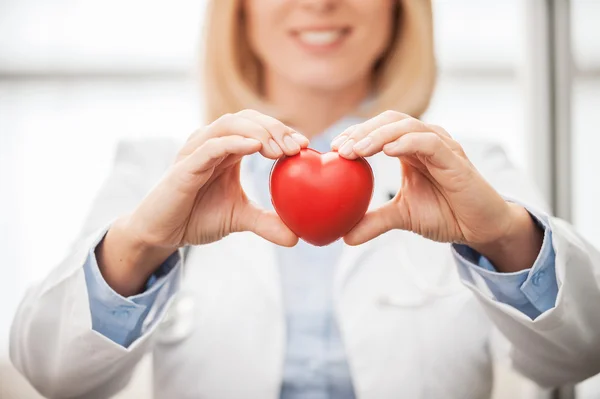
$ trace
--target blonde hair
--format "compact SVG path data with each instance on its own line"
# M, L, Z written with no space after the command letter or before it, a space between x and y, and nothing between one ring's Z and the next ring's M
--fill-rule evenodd
M364 112L368 118L388 109L400 111L416 117L420 116L427 108L435 85L436 69L433 40L433 22L431 0L399 0L395 9L395 30L391 44L374 67L374 99ZM262 98L260 84L261 64L250 48L245 31L245 25L242 20L241 0L211 0L208 6L203 59L204 73L205 116L209 122L226 113L231 113L248 108L257 109L267 113L274 108Z

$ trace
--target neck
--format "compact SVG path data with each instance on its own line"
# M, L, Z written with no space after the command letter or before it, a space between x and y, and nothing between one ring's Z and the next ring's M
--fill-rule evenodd
M370 87L370 81L368 77L347 87L333 90L311 88L291 82L273 73L267 73L267 78L265 82L266 95L269 102L277 105L277 110L286 117L285 123L297 130L310 139L321 133L339 119L356 110L369 93Z

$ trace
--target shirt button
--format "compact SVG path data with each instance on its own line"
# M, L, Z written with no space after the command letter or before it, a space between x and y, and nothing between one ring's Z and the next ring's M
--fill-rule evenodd
M534 274L532 278L532 284L537 287L538 286L540 285L540 280L545 276L546 272L545 269Z

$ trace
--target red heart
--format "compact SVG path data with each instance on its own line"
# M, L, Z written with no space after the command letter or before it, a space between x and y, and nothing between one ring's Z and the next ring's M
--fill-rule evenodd
M286 225L299 237L311 244L318 246L328 245L346 234L357 224L367 211L373 192L374 179L371 167L364 158L350 160L343 158L336 152L321 153L311 149L304 149L295 156L281 158L275 162L270 174L270 189L272 202L276 211Z

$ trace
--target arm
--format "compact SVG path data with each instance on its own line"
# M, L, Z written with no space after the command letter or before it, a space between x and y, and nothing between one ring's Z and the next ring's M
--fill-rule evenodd
M533 308L530 313L515 310L515 306L500 299L487 280L480 279L481 271L470 268L461 272L461 279L476 295L495 324L512 345L511 356L515 368L541 385L549 387L578 382L600 372L600 313L596 310L600 299L600 252L588 243L567 223L544 212L547 207L536 190L534 182L511 164L502 149L497 146L479 143L473 143L464 147L474 164L499 193L507 197L517 199L528 207L546 228L546 237L539 256L549 255L553 262L534 265L531 271L526 270L525 278L519 289ZM509 288L504 281L499 284L505 288ZM541 275L535 275L536 266Z
M600 293L598 278L600 267L600 253L576 234L571 226L558 219L551 219L550 223L553 231L552 242L556 252L555 274L558 290L554 305L534 319L509 305L497 300L474 275L461 275L464 284L473 291L496 326L512 344L511 355L514 367L525 375L543 386L549 387L578 382L598 373L600 369L600 316L597 309Z
M533 266L542 245L540 239L541 229L537 230L531 218L527 217L524 207L517 208L505 198L516 198L520 203L544 207L532 183L512 166L498 146L482 145L477 152L457 143L442 127L424 123L405 114L387 111L342 133L332 144L344 158L353 159L359 156L370 156L380 152L400 160L402 167L402 186L398 194L388 203L368 213L344 238L348 244L360 244L394 228L408 230L435 241L465 244L472 249L477 248L496 262L499 270L518 272ZM555 268L557 287L555 306L546 310L534 319L506 303L500 303L477 273L461 273L464 282L482 303L489 316L512 344L515 367L543 386L556 386L582 380L600 371L600 314L596 309L600 299L600 255L565 222L554 218L548 218L552 246L555 252Z
M39 284L30 289L18 309L11 329L10 354L13 363L28 379L39 392L48 397L109 397L123 388L128 382L135 365L150 348L150 337L168 305L170 299L157 305L159 311L147 323L150 327L131 345L127 348L109 339L92 327L93 319L88 286L85 266L91 251L105 234L107 225L117 216L129 212L141 200L171 161L165 148L172 148L175 154L176 146L167 141L147 144L124 143L119 146L115 164L110 176L99 192L83 230L84 238L74 245L66 259L59 265ZM165 288L172 292L176 291L177 283Z
M296 155L309 141L280 122L255 111L245 110L234 114L227 114L193 133L178 153L174 163L165 156L165 148L157 145L153 151L137 146L125 147L126 157L119 153L116 170L97 200L89 226L105 226L117 216L123 215L107 229L96 231L90 239L78 245L70 256L24 299L18 311L12 328L11 357L16 366L41 392L53 397L106 397L121 389L131 374L133 367L150 347L150 336L173 297L168 298L158 312L149 312L142 321L143 311L132 320L151 327L138 338L131 332L115 340L134 341L127 348L97 332L103 327L93 325L89 297L99 293L92 281L87 284L84 266L93 248L101 275L100 283L105 282L120 300L131 300L144 289L144 284L166 258L184 246L210 244L234 232L250 231L279 245L293 246L298 239L275 213L258 208L248 200L239 181L239 163L244 156L260 152L264 156L274 160L283 154ZM171 295L177 288L176 281L166 293ZM156 300L152 307L163 304Z

